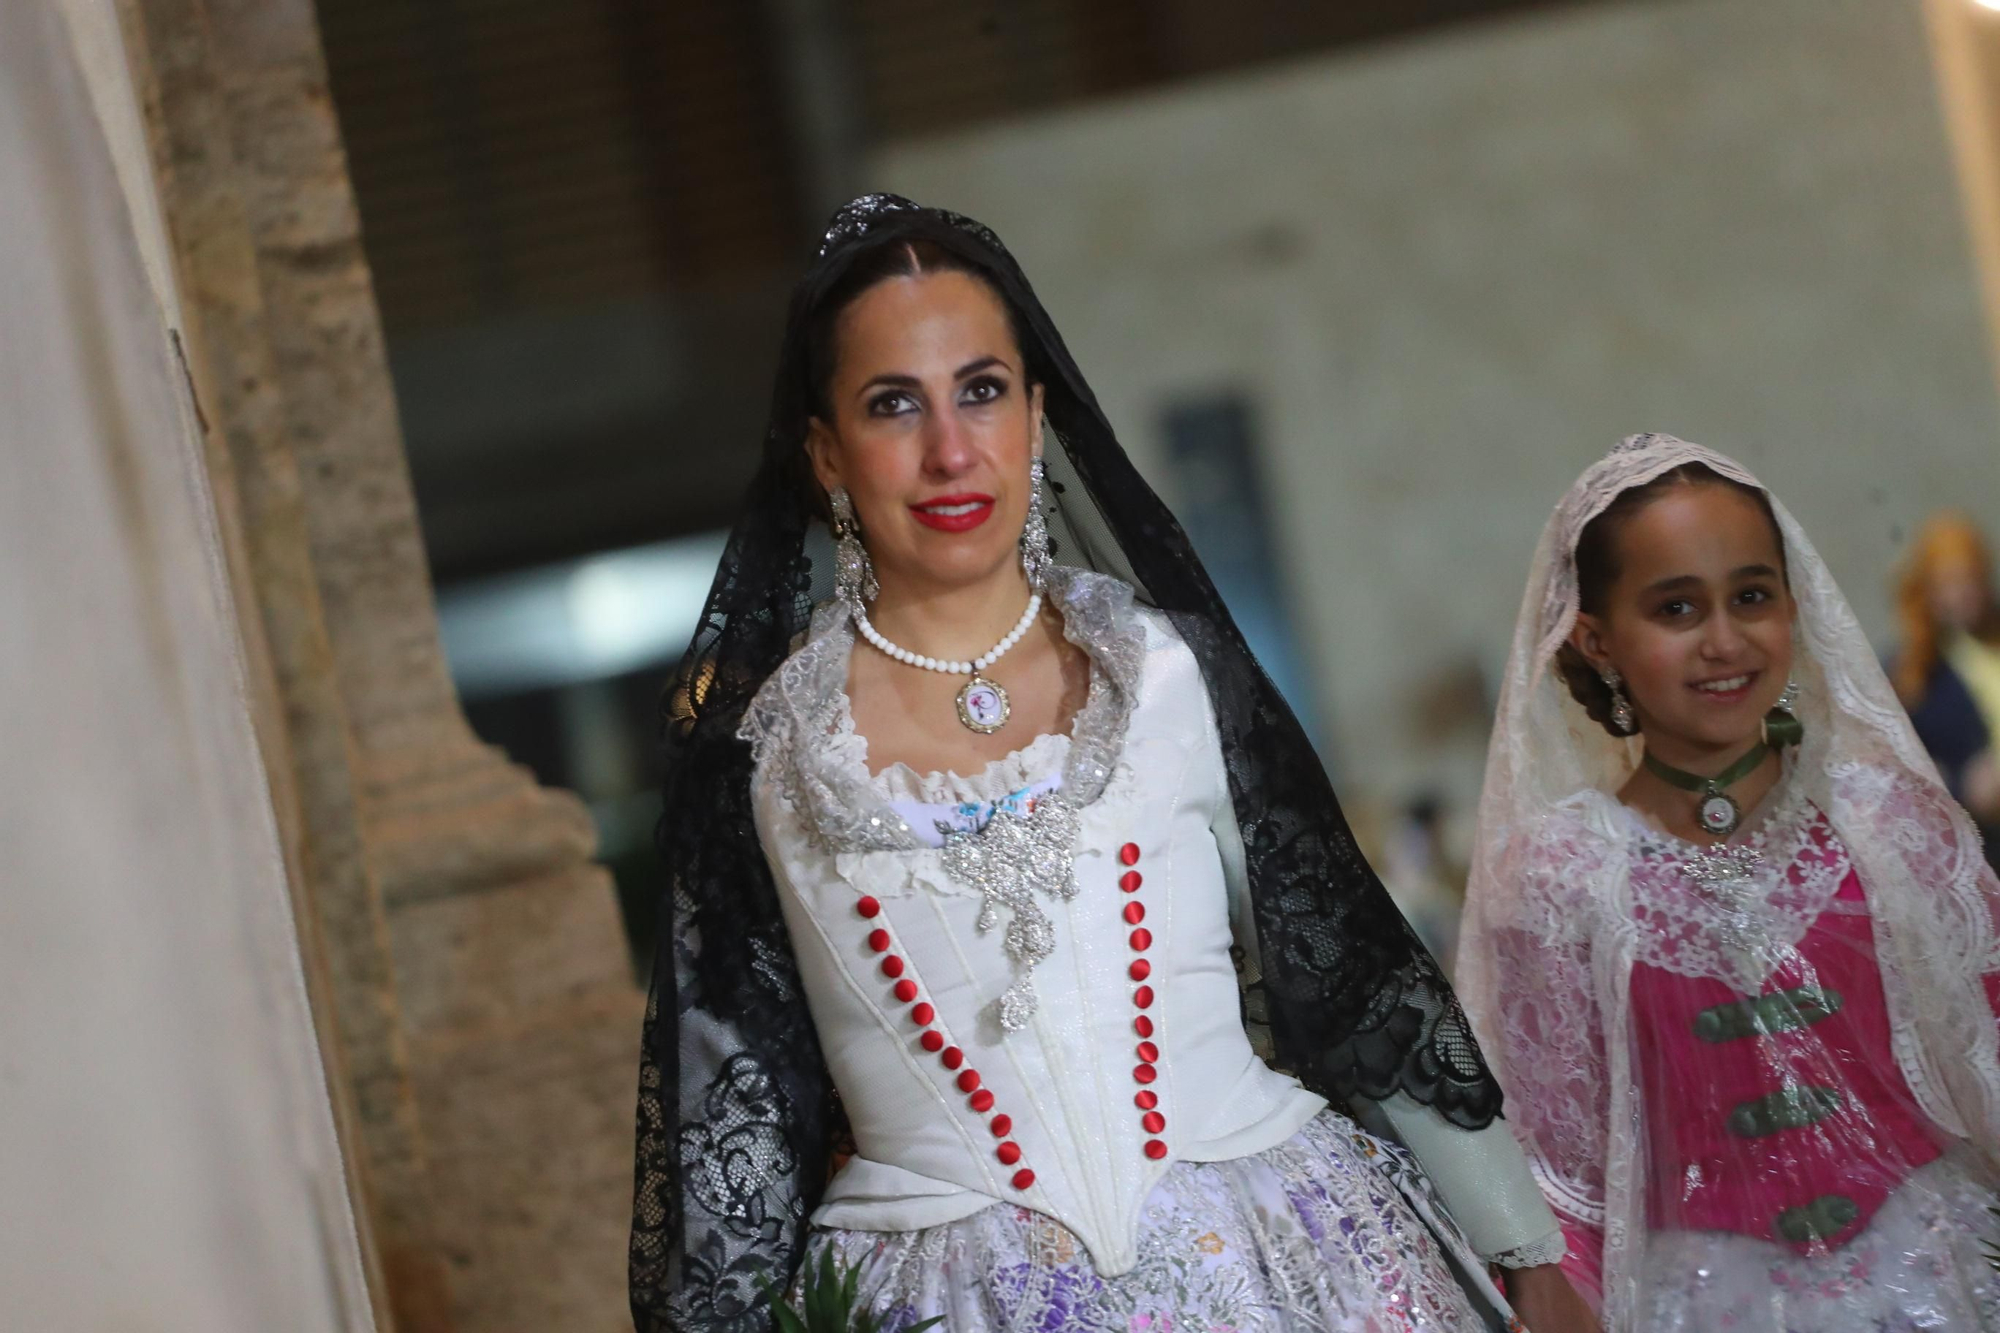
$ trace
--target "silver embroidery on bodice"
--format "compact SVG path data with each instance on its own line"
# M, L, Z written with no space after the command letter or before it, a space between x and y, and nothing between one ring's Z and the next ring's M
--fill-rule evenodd
M1038 894L1067 901L1078 893L1073 857L1081 811L1058 790L1039 797L1028 814L1020 817L1001 807L978 832L948 832L941 855L944 868L953 879L976 888L984 900L976 925L983 934L998 924L1000 906L1012 913L1003 937L1006 952L1021 973L998 1001L997 1018L1004 1031L1022 1030L1039 1005L1031 970L1055 951L1054 925L1035 900Z
M1770 886L1760 874L1765 856L1753 847L1723 844L1705 848L1688 859L1684 873L1717 910L1716 937L1722 948L1733 957L1743 975L1762 975L1770 966L1773 942L1765 918L1765 902Z
M1037 999L1030 973L1055 950L1054 926L1038 899L1068 900L1078 892L1073 866L1081 812L1102 794L1121 753L1146 654L1146 634L1128 585L1104 575L1057 566L1047 576L1047 597L1063 616L1065 637L1089 654L1093 668L1086 702L1073 719L1060 789L1041 795L1025 817L1000 808L980 831L947 831L940 857L947 876L982 895L977 929L989 933L1008 914L1001 944L1018 975L995 1003L995 1015L1003 1031L1020 1031L1035 1011ZM808 640L757 693L739 733L751 743L759 772L774 781L812 840L828 853L922 850L924 845L871 779L853 730L844 687L856 632L845 607L833 602L816 609Z
M1790 771L1730 842L1706 845L1690 843L1659 831L1607 793L1596 794L1631 836L1633 913L1639 929L1637 960L1680 975L1709 977L1751 991L1793 954L1799 940L1833 901L1848 871L1847 856L1837 840L1823 843L1816 835L1823 816Z

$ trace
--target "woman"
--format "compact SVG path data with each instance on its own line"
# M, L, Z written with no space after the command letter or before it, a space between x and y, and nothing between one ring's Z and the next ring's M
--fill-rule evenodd
M1916 537L1898 589L1897 604L1905 639L1890 673L1918 733L1953 795L1967 807L1981 827L1989 859L2000 865L2000 762L1996 762L1994 740L2000 733L2000 605L1993 597L1990 554L1970 516L1948 511L1929 520Z
M1367 871L1303 733L1251 656L1178 526L1128 462L1044 311L997 237L969 220L878 194L842 208L793 300L763 463L669 709L671 773L661 834L675 905L644 1043L632 1273L634 1314L642 1330L766 1327L764 1287L788 1283L805 1248L858 1267L862 1301L892 1328L937 1315L956 1333L992 1328L1474 1329L1508 1317L1480 1261L1509 1263L1524 1311L1548 1310L1547 1331L1589 1326L1556 1266L1562 1239L1498 1114L1499 1097L1445 982ZM1258 992L1282 1074L1252 1054L1232 946ZM1326 1108L1349 1100L1409 1150ZM830 519L832 557L808 555L810 525ZM813 608L814 576L831 564L835 596ZM834 1144L851 1127L853 1155L828 1179ZM1457 1224L1409 1157L1416 1152Z
M1941 785L1830 574L1797 524L1739 463L1669 436L1637 435L1587 470L1557 508L1535 556L1489 754L1458 974L1548 1198L1565 1224L1576 1285L1600 1296L1605 1327L1623 1333L1852 1333L2000 1329L2000 1292L1988 1261L2000 1119L2000 1044L1991 1003L2000 982L1999 893L1970 823Z

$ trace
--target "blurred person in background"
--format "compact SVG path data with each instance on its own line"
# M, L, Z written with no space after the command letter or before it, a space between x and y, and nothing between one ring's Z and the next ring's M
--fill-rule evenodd
M1738 462L1665 435L1634 436L1584 473L1551 517L1535 556L1491 743L1457 976L1545 1190L1571 1238L1567 1265L1616 1333L1883 1333L2000 1329L2000 1280L1990 1263L2000 1129L2000 891L1966 813L1948 796L1831 575L1795 521Z
M2000 607L1994 596L1989 549L1970 515L1950 510L1928 520L1913 543L1895 597L1904 640L1889 670L1920 738L1954 796L1967 807L1981 827L1989 860L2000 866L2000 765L1993 745L2000 736Z
M1562 1276L1563 1234L1536 1188L1450 987L1361 858L1307 737L1249 651L1178 524L1132 467L1025 277L992 232L966 218L876 194L840 209L792 302L763 460L669 705L668 775L660 837L672 898L643 1045L630 1295L641 1330L769 1327L765 1288L800 1288L828 1257L855 1273L860 1302L891 1330L942 1317L948 1329L1515 1329L1486 1265L1503 1265L1516 1307L1538 1333L1575 1333L1596 1323ZM1277 1068L1254 1054L1244 991L1257 990Z
M1449 976L1452 969L1459 923L1464 903L1464 868L1453 859L1447 844L1445 799L1436 792L1426 792L1409 801L1392 831L1383 863L1383 880L1402 913Z

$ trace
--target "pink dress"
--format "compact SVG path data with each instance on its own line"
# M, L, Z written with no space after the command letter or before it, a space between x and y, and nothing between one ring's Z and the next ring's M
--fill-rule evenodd
M1805 1333L1832 1330L2000 1329L2000 1293L1983 1249L1995 1239L1991 1178L1917 1104L1894 1056L1867 891L1827 815L1798 794L1779 799L1726 856L1662 834L1620 805L1616 821L1629 835L1631 924L1641 942L1629 973L1631 1075L1639 1092L1646 1237L1639 1289L1640 1329ZM1600 1280L1603 1227L1563 1216L1572 1252L1565 1265L1582 1290L1595 1290ZM1810 922L1801 933L1772 928L1785 915ZM2000 1001L2000 979L1987 978L1987 1002Z
M1645 963L1635 964L1631 982L1633 1021L1639 1031L1640 1085L1648 1106L1680 1106L1685 1113L1650 1120L1648 1221L1655 1228L1731 1231L1807 1252L1816 1245L1838 1246L1858 1234L1913 1171L1940 1158L1943 1139L1928 1122L1896 1070L1865 893L1829 822L1815 810L1793 859L1798 874L1838 874L1839 891L1795 946L1783 951L1759 993L1749 997L1710 977L1688 977ZM1701 893L1673 862L1654 861L1638 873L1672 876L1660 892Z

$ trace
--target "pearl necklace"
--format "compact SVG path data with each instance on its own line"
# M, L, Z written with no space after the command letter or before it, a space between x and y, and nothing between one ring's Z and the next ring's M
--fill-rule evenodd
M860 605L852 613L861 636L888 657L908 665L947 674L964 674L972 677L956 697L959 720L967 728L983 734L995 733L1007 721L1011 703L1003 687L983 676L983 670L1004 655L1027 633L1039 614L1043 602L1039 592L1032 592L1026 610L1011 630L986 653L970 661L940 659L918 654L891 642L875 628Z

